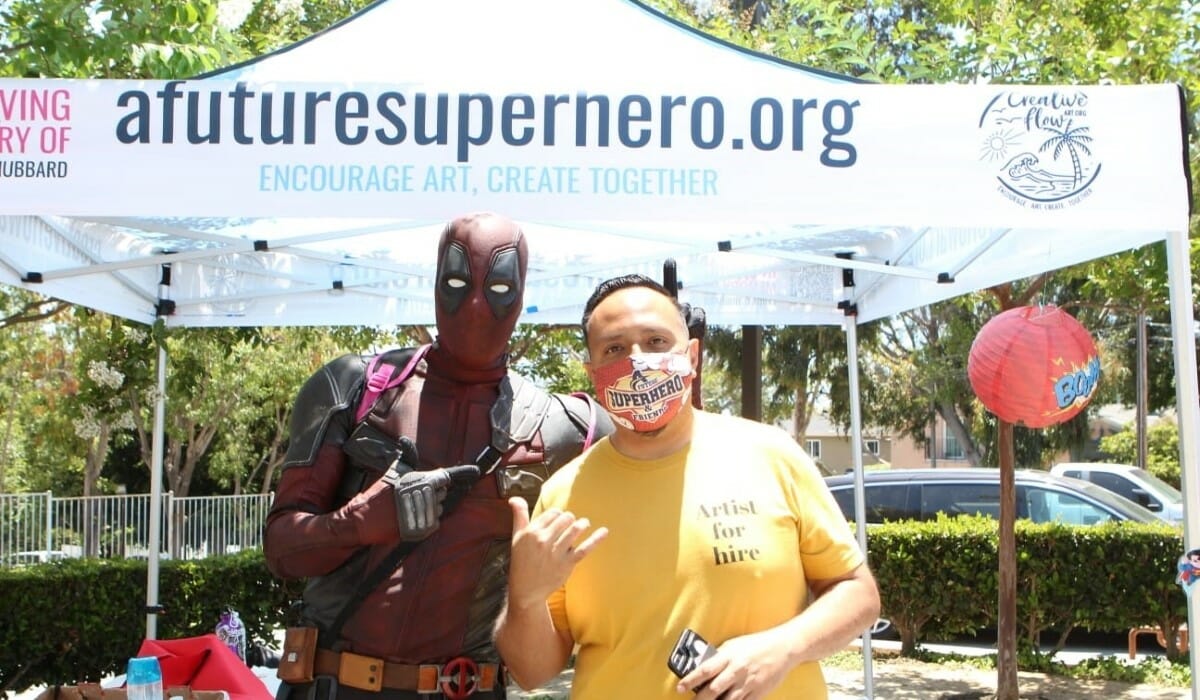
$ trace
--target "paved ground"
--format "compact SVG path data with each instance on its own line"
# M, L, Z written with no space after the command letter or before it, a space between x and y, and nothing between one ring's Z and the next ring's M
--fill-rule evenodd
M883 700L985 700L995 696L997 671L965 668L949 668L938 665L898 659L874 663L874 697ZM1059 676L1019 672L1020 697L1024 700L1093 700L1097 698L1108 700L1188 700L1191 690L1184 688L1166 688L1142 684L1137 685L1106 681L1085 681ZM864 676L861 669L827 669L826 674L831 700L857 700L864 697Z
M996 692L996 671L953 667L895 657L895 643L875 641L874 645L873 692L875 700L989 700ZM1027 700L1190 700L1190 689L1099 681L1082 681L1065 677L1021 672L1019 676L1021 699ZM854 668L839 668L826 665L825 674L830 690L830 700L863 700L865 681L861 665ZM509 693L510 700L566 700L569 696L572 672L568 670L547 686L528 693L512 686ZM272 693L277 685L273 669L255 667L255 671ZM20 693L9 693L11 700L33 700L41 689L31 688ZM988 651L987 644L981 644L980 652ZM963 647L944 650L963 652ZM851 650L861 653L856 644Z
M994 669L952 668L936 664L897 658L880 659L873 664L873 696L878 700L988 700L995 695L997 674ZM1190 700L1190 689L1161 687L1145 684L1133 684L1105 681L1086 681L1060 676L1021 672L1019 676L1020 697L1025 700ZM865 678L861 668L826 668L825 672L831 700L862 700L865 696ZM508 696L515 700L564 700L569 697L571 672L567 671L552 683L535 691L525 692L514 686Z
M874 684L874 697L879 700L987 700L995 696L996 672L970 669L947 669L935 664L890 661L875 665ZM1020 695L1023 700L1150 700L1189 700L1190 690L1183 688L1171 688L1100 681L1082 681L1061 677L1021 672L1019 676ZM864 678L861 670L825 669L831 700L860 700L864 697ZM548 685L528 693L512 687L509 698L525 700L564 700L569 697L570 672Z

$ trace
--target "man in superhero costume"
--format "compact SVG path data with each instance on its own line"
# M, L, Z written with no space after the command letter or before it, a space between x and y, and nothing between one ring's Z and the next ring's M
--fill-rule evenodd
M492 213L460 217L448 225L439 241L435 298L438 336L433 346L394 352L383 369L404 373L402 383L388 389L356 354L329 362L306 382L295 402L288 453L266 528L265 553L268 567L278 578L307 578L300 615L304 627L319 629L312 675L302 672L281 684L279 700L415 700L504 698L505 676L491 639L492 627L503 600L512 526L508 497L519 496L533 504L547 476L582 451L586 442L612 431L606 415L583 397L546 394L507 369L507 346L521 310L527 259L526 239L516 223ZM309 650L289 650L285 641L284 666Z

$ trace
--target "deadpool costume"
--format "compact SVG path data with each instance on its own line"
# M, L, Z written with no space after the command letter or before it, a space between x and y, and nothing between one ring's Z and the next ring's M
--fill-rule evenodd
M388 389L356 354L329 362L308 380L295 400L288 453L266 527L264 548L268 567L278 578L307 580L299 613L305 631L316 630L315 651L285 640L281 668L312 653L313 662L281 683L279 700L376 700L505 697L505 677L490 636L503 602L512 526L508 497L521 496L533 504L546 477L612 428L608 416L586 397L547 394L507 370L507 345L522 308L528 248L518 225L498 215L482 214L458 218L447 226L439 242L435 296L438 337L433 346L397 351L383 357L384 378L399 376L402 381Z

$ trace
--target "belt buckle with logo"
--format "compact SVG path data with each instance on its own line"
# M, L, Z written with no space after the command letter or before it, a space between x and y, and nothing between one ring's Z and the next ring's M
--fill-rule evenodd
M479 668L475 661L465 656L452 659L442 666L439 682L441 690L448 700L462 700L475 693L478 688L479 677Z

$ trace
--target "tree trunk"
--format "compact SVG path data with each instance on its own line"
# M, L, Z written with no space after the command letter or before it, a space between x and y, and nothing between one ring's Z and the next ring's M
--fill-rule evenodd
M946 430L954 436L962 447L965 458L971 466L981 466L983 462L983 455L979 452L978 447L972 438L970 432L963 423L952 403L945 402L937 404L937 411L944 421Z
M264 495L270 493L274 474L282 465L286 457L287 439L286 433L290 422L291 414L290 406L285 410L277 410L274 437L271 442L268 452L262 462L264 469L263 477L259 493ZM253 478L247 480L248 486L253 483Z
M0 493L6 493L5 484L6 479L7 457L9 450L9 445L11 441L12 429L15 419L15 411L13 407L13 403L8 397L16 393L13 391L7 394L3 400L3 404L6 408L4 415L4 427L3 436L0 440Z
M82 496L87 497L94 495L95 486L98 482L108 451L110 440L111 428L107 423L103 423L100 428L99 435L88 443L85 459Z
M806 386L802 385L796 387L794 391L794 407L792 419L792 428L797 440L803 439L806 434L811 417L809 412L810 406L808 402L807 391Z
M91 557L99 556L101 549L101 541L104 525L101 521L102 514L98 512L96 501L91 498L103 467L110 440L111 428L107 423L102 423L98 436L88 441L85 459L83 479L83 493L82 532L83 540L82 545L85 555Z

